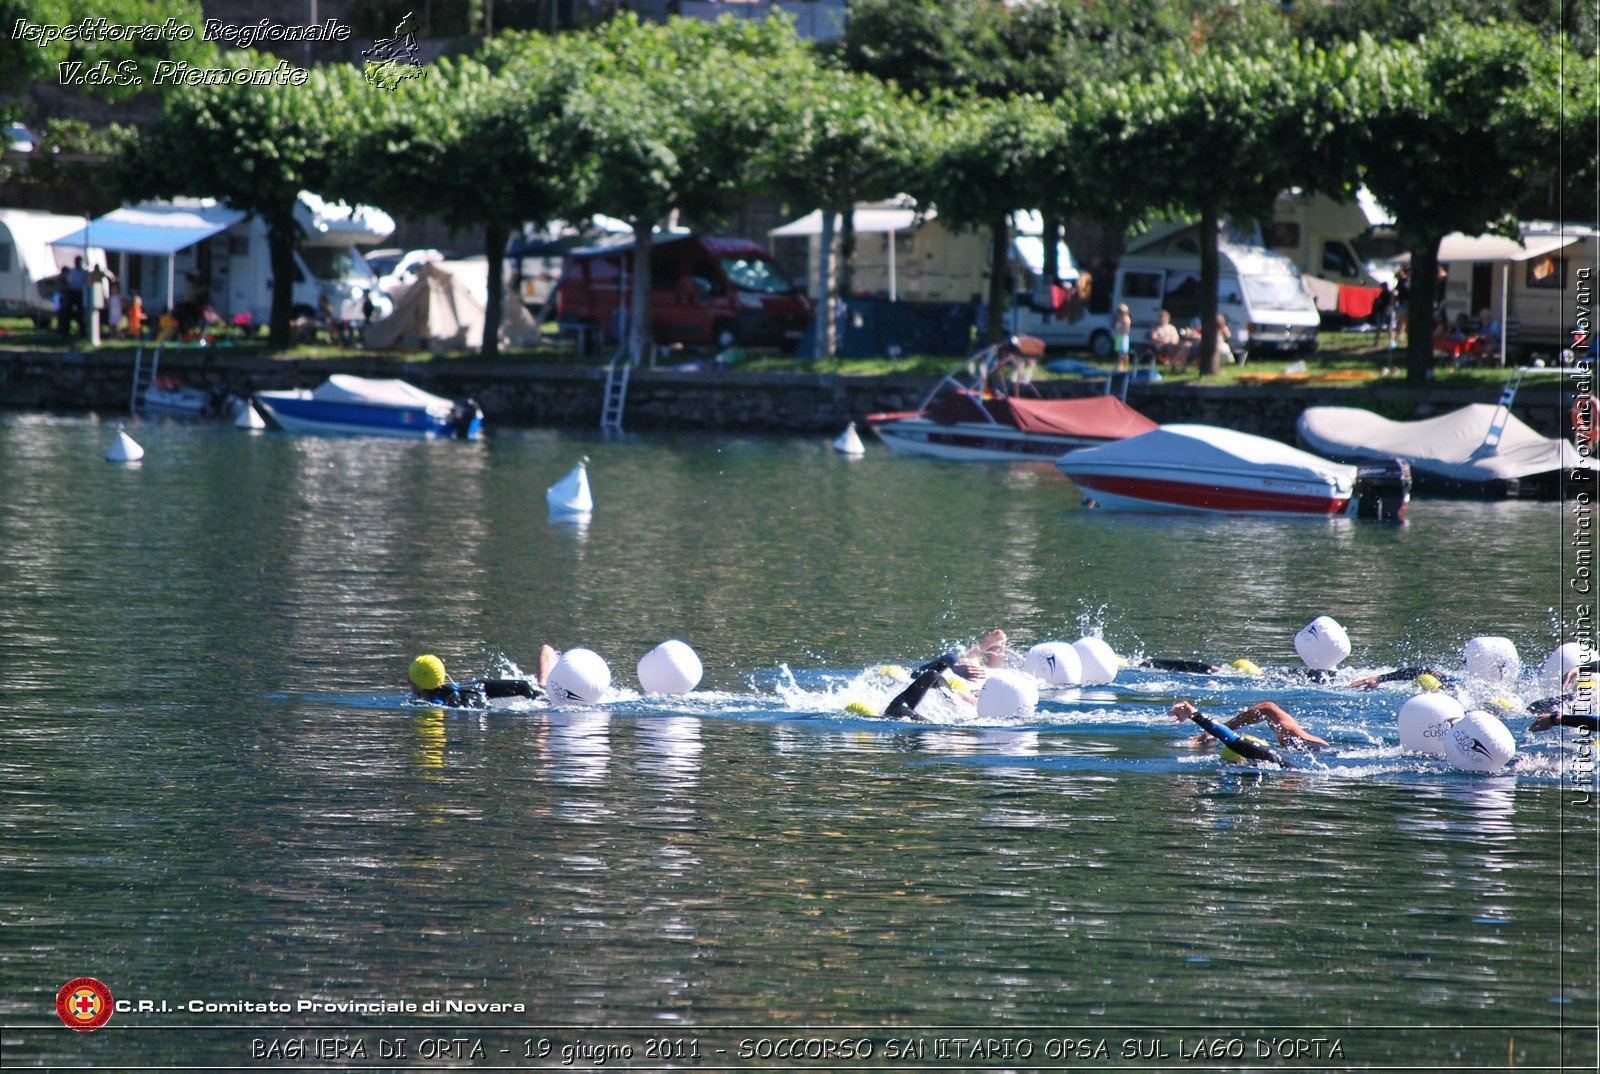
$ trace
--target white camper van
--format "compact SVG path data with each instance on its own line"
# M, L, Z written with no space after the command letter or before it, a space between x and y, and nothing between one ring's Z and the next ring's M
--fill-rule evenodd
M1308 352L1316 350L1319 312L1298 270L1289 259L1257 245L1226 240L1219 243L1218 311L1228 319L1234 351L1254 354ZM1133 240L1116 271L1110 309L1125 303L1130 309L1135 344L1147 337L1164 308L1180 326L1196 322L1200 312L1199 277L1200 269L1198 229L1192 225L1175 225ZM1109 314L1088 313L1070 304L1060 309L1043 309L1020 302L1011 312L1012 331L1037 336L1053 346L1087 348L1095 358L1103 360L1113 356Z
M191 299L191 292L203 293L207 302L224 320L263 325L270 321L273 279L266 225L256 216L229 208L212 199L178 199L123 207L88 224L88 237L114 257L113 269L126 295L140 294L149 315ZM378 209L329 202L303 191L294 212L303 234L294 261L293 305L296 316L315 316L324 295L340 320L361 320L363 294L371 291L378 318L392 311L392 301L379 290L377 278L360 253L360 246L380 243L394 231L393 219ZM54 241L57 251L80 244L85 238L83 227Z
M1358 189L1352 200L1341 202L1322 194L1308 195L1295 190L1285 192L1275 200L1272 223L1264 225L1265 245L1293 260L1303 274L1337 284L1368 287L1395 284L1395 264L1391 258L1404 251L1393 230L1393 218L1364 187Z
M50 244L57 239L83 227L84 218L23 209L0 209L0 313L12 316L27 316L43 326L55 315L54 295L62 268L70 266L75 256L86 256L87 265L105 266L105 252L97 247L56 248Z

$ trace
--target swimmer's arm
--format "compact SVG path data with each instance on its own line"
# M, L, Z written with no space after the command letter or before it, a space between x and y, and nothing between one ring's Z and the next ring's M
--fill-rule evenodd
M1450 681L1450 677L1432 668L1424 666L1398 668L1388 672L1353 680L1349 685L1354 688L1370 690L1381 684L1389 682L1414 680L1424 674L1432 675L1442 681Z
M1327 741L1304 730L1293 717L1274 702L1262 702L1242 712L1227 725L1234 729L1264 719L1273 727L1280 745L1296 745L1314 749L1324 748L1330 745Z
M543 700L546 694L532 679L518 678L485 680L481 683L486 698L493 699L518 697L536 700Z

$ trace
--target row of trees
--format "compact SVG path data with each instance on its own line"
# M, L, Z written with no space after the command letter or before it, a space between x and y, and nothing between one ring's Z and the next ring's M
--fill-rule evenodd
M1277 192L1292 186L1346 197L1362 182L1394 212L1415 264L1409 373L1420 380L1429 367L1432 267L1443 235L1504 227L1537 173L1593 187L1594 154L1561 149L1586 145L1597 109L1593 57L1572 49L1563 35L1524 22L1475 24L1450 19L1409 38L1303 36L1265 52L1239 5L1213 4L1215 20L1116 28L1118 23L1186 4L1003 4L995 0L941 0L938 19L912 26L906 16L935 10L912 0L864 0L852 9L852 34L830 55L821 54L780 21L642 24L627 16L578 34L505 33L380 91L351 66L317 68L304 86L183 86L123 157L119 171L129 196L212 195L262 215L270 230L276 279L288 281L299 189L380 205L403 216L435 215L481 232L495 282L508 236L523 223L603 213L630 221L638 246L630 346L637 357L650 345L648 257L652 228L670 216L711 228L753 192L779 195L796 211L821 207L830 230L838 220L847 273L851 203L905 191L957 226L987 228L996 240L988 333L1001 331L1009 214L1034 208L1055 222L1075 213L1122 225L1159 215L1190 214L1213 239L1223 215L1265 217ZM1203 326L1213 331L1217 273L1214 240L1202 262ZM272 340L288 341L289 291L274 294ZM822 354L833 318L825 307L817 316ZM503 288L489 286L494 324ZM233 63L266 63L235 52Z

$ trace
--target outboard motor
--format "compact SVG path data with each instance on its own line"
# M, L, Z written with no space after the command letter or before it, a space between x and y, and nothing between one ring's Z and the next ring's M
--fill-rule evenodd
M1404 522L1412 481L1409 463L1398 459L1387 459L1359 464L1352 494L1355 518L1388 522Z
M471 439L478 435L483 418L481 409L475 400L468 399L463 402L457 402L452 410L450 421L456 438Z

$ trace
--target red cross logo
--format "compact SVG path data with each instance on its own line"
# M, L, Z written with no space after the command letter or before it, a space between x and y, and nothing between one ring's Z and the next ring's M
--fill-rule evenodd
M56 1010L63 1023L76 1030L83 1031L92 1031L106 1024L113 1011L112 995L104 985L94 978L76 978L64 985L57 993Z

